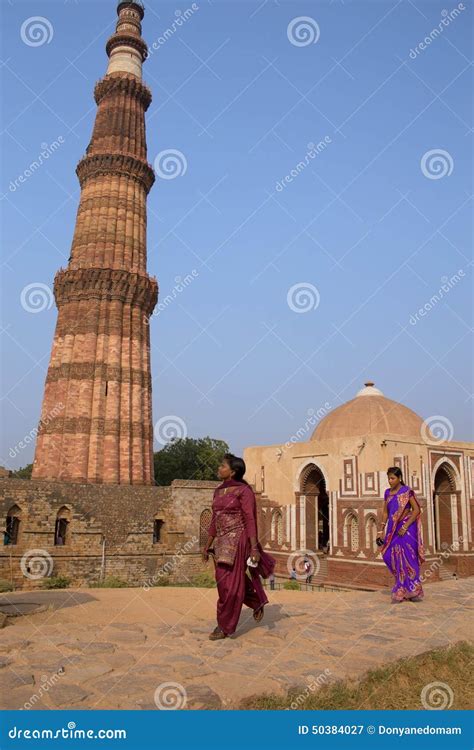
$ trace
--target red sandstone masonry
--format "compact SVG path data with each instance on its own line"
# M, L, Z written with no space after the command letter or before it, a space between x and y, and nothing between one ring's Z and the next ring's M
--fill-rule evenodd
M156 177L147 159L145 115L152 98L149 88L133 74L116 72L107 75L95 85L94 94L98 107L91 140L76 169L81 188L69 265L55 274L54 287L58 316L46 381L32 475L34 480L103 484L153 485L153 428L151 408L151 383L149 318L157 302L158 290L157 280L146 273L146 199ZM107 53L125 41L146 56L146 45L141 36L138 10L120 6L116 31L107 43Z

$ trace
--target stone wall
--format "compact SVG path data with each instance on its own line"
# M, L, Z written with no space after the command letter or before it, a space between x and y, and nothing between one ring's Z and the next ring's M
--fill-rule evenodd
M342 583L351 584L355 586L388 586L393 587L393 577L383 562L367 562L363 561L357 562L353 560L340 558L328 557L327 561L328 565L328 582L335 583Z
M458 577L466 577L474 575L474 553L469 553L465 554L459 553L455 553L450 555L448 563L451 567Z
M347 559L328 557L328 583L341 583L359 585L386 585L392 588L394 581L393 577L384 564L373 562L357 562ZM462 578L474 575L474 555L470 553L451 553L445 558L441 552L433 555L426 555L426 560L421 566L421 575L424 583L437 582L456 573L457 577Z
M219 482L176 480L168 487L86 484L13 479L0 479L0 513L3 530L9 512L13 506L19 507L20 528L17 544L0 546L0 578L10 581L17 588L37 588L43 584L43 576L38 577L33 558L39 560L39 570L45 570L48 574L69 576L74 586L89 585L108 575L115 575L132 585L152 584L166 573L171 582L185 581L197 573L212 569L202 564L199 552L199 520L202 511L211 507L213 491ZM69 518L67 543L63 546L54 545L56 519L59 512ZM159 543L153 543L153 527L155 518L163 521Z
M219 482L176 480L168 487L81 484L0 478L0 517L4 529L8 512L15 506L19 507L20 529L17 544L0 546L0 578L12 582L15 588L37 588L42 586L44 575L64 575L70 578L72 586L87 586L98 582L106 576L114 575L133 586L154 585L165 576L172 583L188 581L201 572L213 572L212 563L202 564L200 553L200 518L203 511L211 508L213 491ZM392 586L392 577L384 564L374 560L360 561L356 557L344 559L330 555L324 557L327 567L320 576L315 576L315 582L369 586ZM276 576L282 579L288 579L288 556L293 553L272 543L261 512L261 500L258 493L260 539L277 560ZM462 577L474 574L474 554L451 553L446 566ZM69 518L67 543L63 546L54 545L55 524L58 513ZM155 519L163 521L159 543L153 543L153 525ZM439 580L438 566L434 563L430 581ZM421 571L426 571L436 558L429 556ZM40 568L35 568L35 558Z

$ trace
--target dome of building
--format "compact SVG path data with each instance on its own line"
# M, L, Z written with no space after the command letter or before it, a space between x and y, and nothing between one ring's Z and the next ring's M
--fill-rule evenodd
M420 416L404 405L386 397L372 382L367 382L354 398L338 407L322 419L313 432L310 440L319 440L362 436L372 434L393 434L408 437L416 436L420 437L423 421Z

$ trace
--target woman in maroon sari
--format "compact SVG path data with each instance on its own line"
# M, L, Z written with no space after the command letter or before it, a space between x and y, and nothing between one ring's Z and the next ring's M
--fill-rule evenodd
M387 472L388 481L390 486L385 492L382 528L377 535L381 539L383 535L383 529L387 522L386 535L380 549L384 561L388 568L394 576L395 581L391 593L391 599L393 603L405 600L418 601L424 598L424 594L420 577L420 564L425 561L420 507L414 492L411 488L404 484L401 470L397 467L390 467Z
M256 502L254 493L250 486L243 478L246 468L243 460L231 454L226 453L218 469L218 477L223 480L214 493L211 522L208 532L209 536L203 552L203 560L208 561L210 551L215 555L215 574L218 591L217 614L217 626L208 638L212 640L222 639L234 633L236 629L243 604L253 609L253 618L259 623L263 616L264 606L268 601L259 576L266 578L274 571L275 559L264 551L258 541L257 532ZM247 561L249 557L256 567L249 566L247 575Z

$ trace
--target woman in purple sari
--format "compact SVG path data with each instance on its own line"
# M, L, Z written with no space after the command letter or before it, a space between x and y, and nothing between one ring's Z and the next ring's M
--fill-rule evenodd
M385 492L382 529L377 534L378 538L383 538L383 529L387 523L386 534L380 550L385 563L394 576L395 582L391 592L391 599L393 603L405 600L418 601L422 600L424 596L420 575L420 565L425 560L420 507L413 490L404 484L401 470L397 467L391 467L386 471L390 487Z
M215 555L215 574L218 591L217 614L217 628L208 636L212 640L222 639L234 633L238 623L243 603L253 610L253 617L258 623L263 617L264 606L268 601L259 576L266 578L274 571L275 559L264 551L258 541L257 530L256 502L254 493L250 486L243 478L246 469L244 460L228 453L224 457L218 469L218 477L223 480L214 492L211 521L208 532L209 536L203 552L203 560L208 561L210 551ZM257 567L248 567L250 576L246 573L248 557Z

